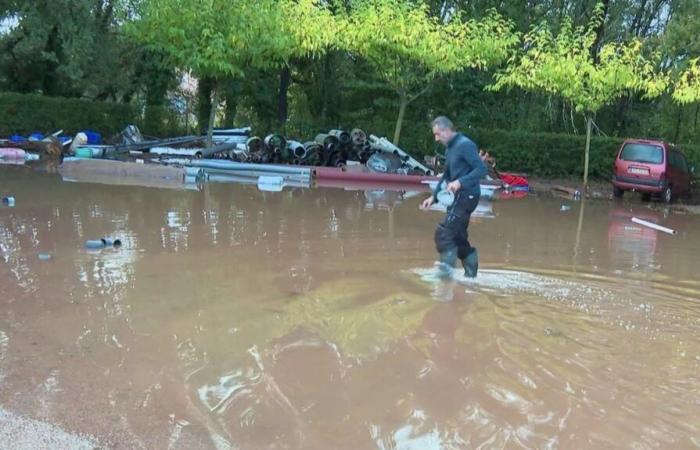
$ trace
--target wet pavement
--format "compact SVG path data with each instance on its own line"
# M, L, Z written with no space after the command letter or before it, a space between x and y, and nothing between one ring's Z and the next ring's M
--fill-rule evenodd
M667 448L700 448L700 217L641 202L573 201L543 196L483 203L469 230L481 256L481 271L477 280L436 281L432 267L435 257L431 235L441 213L418 211L421 195L324 189L259 192L255 186L209 185L200 191L62 182L58 176L0 167L0 196L14 195L15 208L0 207L0 410L64 430L106 449L258 449ZM84 249L86 239L121 238L121 248ZM633 216L678 230L674 237L631 222Z

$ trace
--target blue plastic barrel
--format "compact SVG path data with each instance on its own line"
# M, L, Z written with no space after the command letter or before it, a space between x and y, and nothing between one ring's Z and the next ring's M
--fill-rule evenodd
M83 130L82 132L87 136L88 140L87 144L90 145L101 145L102 141L102 137L100 133L90 130Z

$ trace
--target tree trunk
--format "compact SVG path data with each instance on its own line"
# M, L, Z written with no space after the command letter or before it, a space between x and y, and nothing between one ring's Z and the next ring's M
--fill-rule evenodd
M227 81L224 90L225 111L224 122L223 126L227 128L233 128L235 125L235 117L237 112L238 98L238 91L236 82L232 79Z
M587 192L588 186L589 159L590 153L590 146L592 127L592 122L593 120L591 115L587 113L586 118L586 142L585 153L584 166L583 187L582 196Z
M402 127L402 124L409 101L408 96L404 93L400 93L399 103L399 111L394 133L393 142L394 145L398 146Z
M58 70L59 64L63 61L54 61L49 59L45 63L43 69L44 72L42 80L42 93L47 96L57 96L61 94L59 86L59 79ZM55 25L49 33L44 50L48 55L54 56L58 59L60 59L59 54L60 50L59 45L59 38L58 29Z
M616 107L616 136L623 136L626 126L626 113L628 109L631 100L629 96L624 96L618 99Z
M214 83L213 79L205 77L199 79L198 90L198 103L197 110L198 128L200 131L204 131L204 125L208 123L209 118L212 106L211 100L212 90Z
M578 257L580 252L580 248L581 236L584 219L586 200L585 192L581 197L579 213L576 232L574 249L573 262L573 271L576 272L577 268Z
M164 132L164 123L165 121L164 108L168 87L168 80L163 77L152 73L146 84L146 105L144 117L144 132L150 135L159 136L163 136Z
M215 125L216 113L218 108L219 100L219 95L218 90L215 84L212 89L212 93L211 106L208 125L207 136L207 146L212 148L213 144L212 142L213 134L213 130Z
M609 8L610 0L602 0L603 9L602 14L601 20L595 31L595 35L596 35L594 43L591 49L593 61L596 66L600 63L599 56L599 52L602 42L605 30L605 25L608 13Z
M642 0L638 8L630 28L632 35L639 37L641 28L642 18L644 14L648 0Z
M289 67L285 64L280 72L279 87L278 110L277 120L281 131L286 133L286 125L288 117L288 92L291 81L291 73Z
M673 143L678 142L679 134L680 136L680 130L682 122L683 112L683 107L682 105L678 105L678 111L675 130L674 134Z

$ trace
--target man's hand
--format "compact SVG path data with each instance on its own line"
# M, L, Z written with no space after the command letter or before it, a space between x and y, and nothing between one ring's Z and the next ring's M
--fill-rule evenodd
M433 196L431 195L430 197L424 200L421 204L421 209L422 209L426 210L430 208L434 202L433 200Z
M456 193L461 187L461 183L458 181L460 180L456 180L452 182L450 182L447 186L447 191L454 193Z

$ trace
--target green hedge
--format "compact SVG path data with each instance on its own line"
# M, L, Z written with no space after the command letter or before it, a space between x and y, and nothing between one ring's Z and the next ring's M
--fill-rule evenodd
M129 124L136 124L144 134L156 136L174 136L182 133L177 118L166 107L150 106L150 120L145 121L138 105L58 97L51 97L33 94L0 93L0 136L8 136L15 133L25 135L35 131L47 133L63 129L65 134L72 135L79 131L87 129L98 131L106 138L121 131Z
M73 134L81 130L90 129L101 132L105 137L120 131L128 124L138 122L140 116L136 107L132 105L107 102L101 102L30 94L0 93L0 135L5 136L16 133L21 134L27 134L36 131L45 133L62 129L68 134Z
M533 176L545 178L579 178L583 176L585 144L586 139L585 135L573 135L549 133L536 133L517 131L475 128L465 130L465 134L472 138L480 147L490 152L497 160L497 168L502 171L523 172ZM591 142L589 175L591 179L604 180L610 179L615 157L624 139L593 136ZM424 135L402 137L401 146L421 161L424 154L434 154L435 146L425 124L423 124ZM681 149L688 158L690 164L700 171L700 145L681 145ZM418 123L413 126L409 124L409 130L420 130ZM445 150L439 147L440 153Z
M487 149L497 160L498 169L526 173L545 178L572 177L582 177L584 168L585 136L542 133L533 133L513 132L505 130L474 130L474 137L481 147ZM599 137L592 137L591 142L589 176L594 179L608 179L611 175L615 157L622 143L622 139Z
M487 149L497 160L497 167L502 170L528 173L536 176L548 178L573 177L582 177L583 173L586 136L543 133L527 133L502 130L487 130L479 129L473 131L473 136L482 148ZM589 176L593 179L605 180L611 177L615 157L624 139L604 137L591 137ZM692 145L679 146L688 158L690 165L700 168L700 146Z

